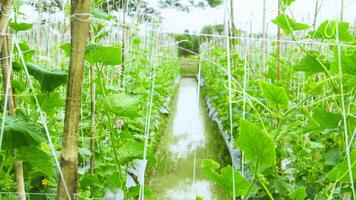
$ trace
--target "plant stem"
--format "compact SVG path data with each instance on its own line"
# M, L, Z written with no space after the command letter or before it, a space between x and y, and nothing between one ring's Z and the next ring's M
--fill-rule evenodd
M95 98L95 66L91 65L90 66L90 88L91 106L91 118L90 141L90 149L91 153L90 162L90 174L93 175L94 173L94 161L95 145L94 141L95 135L96 119L95 112L95 103L96 105Z
M248 198L248 197L251 191L257 177L258 169L258 162L256 162L254 175L252 180L247 191L246 192L244 196L246 197L247 200Z
M264 181L261 181L258 177L258 180L264 189L267 193L267 194L271 200L275 200L274 199L271 193L263 182Z

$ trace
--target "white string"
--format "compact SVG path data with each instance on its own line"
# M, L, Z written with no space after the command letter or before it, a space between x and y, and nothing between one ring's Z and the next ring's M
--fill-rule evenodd
M146 161L147 155L148 143L150 128L151 116L153 104L154 92L155 87L156 71L156 64L153 58L155 50L155 42L156 41L152 40L152 53L150 59L150 64L152 68L153 66L153 70L151 78L151 89L148 100L148 109L146 118L145 133L144 149L143 160ZM142 184L140 190L140 195L139 199L144 200L145 196L144 192L145 184L145 168L143 171L143 175ZM152 37L155 37L156 35L154 30L152 33L153 34Z
M229 0L225 0L225 10L224 14L225 22L225 29L227 56L227 63L228 83L228 92L229 110L230 130L230 140L232 143L234 139L233 132L233 119L232 102L232 98L231 75L231 55L230 48L229 29L229 24L230 20L227 16L228 10ZM235 168L232 163L232 179L233 199L236 199L235 186Z
M337 46L338 44L334 42L331 41L327 42L323 42L312 40L295 40L279 39L281 40L270 38L260 38L256 37L240 36L233 36L214 34L194 33L178 32L162 31L158 33L173 35L171 34L185 34L199 36L212 37L221 38L225 39L226 38L244 40L254 40L259 41L276 42L278 41L282 43L301 44L308 45L312 45L329 46L327 45L333 46ZM356 47L356 45L351 43L347 44L342 42L341 46L346 47Z
M37 106L40 116L40 120L45 130L45 131L51 152L54 158L55 164L57 168L66 193L69 200L71 200L71 199L63 174L61 170L60 164L57 157L56 152L56 151L52 142L51 135L50 135L48 126L47 126L45 114L43 112L39 103L37 96L34 96L36 106ZM29 84L30 90L35 91L32 81L32 80L28 71L27 65L25 61L18 42L15 35L13 37L13 42L15 45L19 53L20 59L23 65Z
M200 94L201 78L202 60L205 50L206 49L203 49L200 55L199 64L198 75L197 94L196 96L198 109L198 113L200 113ZM197 147L198 146L194 145L194 153L193 170L193 180L192 182L193 194L195 194L195 186L196 174L196 170L197 152Z
M344 129L345 141L346 149L347 161L349 173L350 178L351 188L353 195L354 200L356 199L356 194L354 185L352 167L350 153L349 142L348 129L346 112L345 99L343 93L344 95L343 76L342 66L341 53L341 48L339 34L339 24L337 21L336 26L336 39L338 46L337 45L338 51L338 60L339 76L341 97L341 101L343 120Z
M247 91L246 93L247 87L247 78L248 74L247 67L247 48L245 48L244 63L244 72L243 89L243 109L242 118L245 119L246 117L246 105ZM241 172L244 177L244 170L245 172L244 163L244 152L242 152L241 161Z

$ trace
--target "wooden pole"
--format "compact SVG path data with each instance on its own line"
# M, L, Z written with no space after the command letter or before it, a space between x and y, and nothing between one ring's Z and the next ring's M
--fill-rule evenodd
M7 104L8 114L14 116L16 113L16 103L15 98L13 94L13 89L11 84L12 76L12 69L10 45L10 40L9 33L10 32L6 31L4 32L8 34L7 35L3 37L2 43L1 56L2 73L4 86L4 93L8 95L8 100ZM22 161L16 161L14 168L15 170L16 184L18 195L17 199L20 200L26 200L25 187L24 177L23 172L23 166ZM16 157L16 149L14 149L14 154Z
M2 42L3 44L4 37L6 34L7 29L9 21L11 7L12 5L12 0L1 0L0 3L1 3L0 16L0 47L2 47Z
M58 187L57 199L63 200L72 199L77 199L78 179L78 171L77 167L78 163L78 148L77 143L78 129L80 118L80 114L82 90L83 73L85 50L89 32L90 0L71 0L71 51L69 71L69 77L67 89L67 94L65 110L64 131L61 159L61 168L64 180L59 180Z

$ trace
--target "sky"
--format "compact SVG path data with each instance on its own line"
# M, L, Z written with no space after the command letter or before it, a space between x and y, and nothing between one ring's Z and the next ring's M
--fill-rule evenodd
M189 13L182 12L172 9L165 9L161 10L162 16L163 17L162 30L168 32L176 32L180 33L187 29L191 32L199 32L205 24L221 24L224 20L224 5L222 5L217 8L194 9ZM253 33L259 33L262 29L263 0L233 0L235 5L234 7L235 11L235 19L237 27L242 30L249 31L251 26ZM295 17L297 21L306 23L311 25L313 20L315 5L316 0L296 0L290 8L291 14ZM317 22L317 25L327 19L335 19L339 16L340 10L340 0L319 0L322 4L321 10ZM276 26L271 23L271 21L277 14L277 0L267 0L266 6L268 27L268 32L275 32ZM356 0L344 0L344 21L352 22L350 23L353 24L356 18ZM157 0L150 0L151 6L157 6Z

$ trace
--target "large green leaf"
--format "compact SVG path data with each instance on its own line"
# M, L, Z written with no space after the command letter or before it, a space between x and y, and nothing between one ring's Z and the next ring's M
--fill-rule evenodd
M348 183L350 182L350 178L348 164L346 159L345 161L344 161L335 167L330 171L326 174L326 178L331 181L336 182L334 181L339 181ZM356 179L356 149L352 150L350 157L351 157L351 166L353 178L354 182Z
M121 94L114 96L114 95L106 97L103 103L104 107L105 110L116 115L116 117L129 118L136 118L141 116L140 113L139 109L140 105L140 97L136 96L132 96L125 94Z
M42 66L37 64L31 63L26 63L29 72L34 78L40 82L41 87L42 91L46 92L50 92L54 90L56 88L62 85L67 83L67 77L68 75L66 71L60 70L49 71L47 70Z
M118 65L122 63L121 58L121 48L117 46L110 46L94 45L90 45L87 47L86 54L86 59L89 63L93 64L100 63L98 64L109 65Z
M309 28L309 26L305 24L296 22L291 18L287 15L286 14L282 14L280 15L271 21L279 27L284 31L286 35L288 35L295 31L301 30L305 30Z
M327 20L321 24L316 31L312 32L309 33L310 37L318 39L329 39L336 40L338 34L340 40L342 41L349 42L353 40L353 37L351 32L350 31L350 27L349 23L345 22L339 22L328 20Z
M9 25L9 27L13 30L17 32L24 31L32 29L33 25L34 24L26 23L21 23L11 22Z
M23 147L18 148L16 152L16 158L30 164L45 175L50 177L54 174L52 174L53 165L53 161L50 155L47 153L41 150L36 147L27 146L23 146Z
M329 129L338 128L340 123L342 120L342 115L339 113L335 113L329 112L322 108L318 107L313 110L313 117L318 124L320 129L322 130Z
M42 128L42 127L24 120L24 119L19 117L13 116L7 116L5 119L4 135L3 142L3 147L6 149L11 149L18 148L22 146L30 146L37 145L45 141L46 141L44 132Z
M341 67L343 72L344 73L356 76L356 47L349 47L345 48L342 48L340 52ZM339 70L339 55L338 48L335 48L334 51L334 60L335 70L337 74Z
M131 161L135 159L142 159L143 157L144 146L142 143L131 141L129 141L120 146L117 151L118 159L120 164L124 164ZM153 160L153 156L150 150L148 153L147 159L150 161L152 161Z
M130 187L128 193L128 197L131 198L136 197L140 195L140 191L141 187L140 185L137 185L133 187ZM144 189L144 193L145 197L149 198L152 197L153 193L149 187L147 186L145 186Z
M37 95L38 100L40 105L42 109L48 116L52 116L58 112L60 108L64 107L65 103L64 99L61 96L59 92L53 92L49 94L41 94ZM31 102L35 104L35 99L34 98L32 99L33 101Z
M245 153L246 159L254 162L258 164L260 168L268 167L272 166L275 162L276 153L275 152L274 142L270 136L260 130L260 128L254 124L246 120L241 119L240 124L240 130L238 140L234 143Z
M86 54L85 59L91 64L115 65L119 65L122 63L121 58L121 47L117 46L105 46L101 45L91 44L86 47ZM69 43L65 43L60 46L60 47L64 52L67 57L69 57L71 52L71 46Z
M306 197L307 196L306 189L304 186L300 186L294 190L291 196L291 199L294 200L304 200Z
M272 106L277 107L287 107L288 105L288 97L286 92L284 89L284 88L276 86L273 84L268 83L264 82L260 82L260 86L262 89L262 95Z
M324 72L330 68L329 64L325 63L327 62L322 62L326 59L320 55L321 54L315 51L309 51L309 54L308 54L303 58L295 65L294 64L294 69L297 71L301 71L305 72L309 74L313 74L321 72ZM323 66L324 64L325 68L324 70ZM321 61L322 63L322 64L320 63Z
M202 161L202 168L203 174L209 178L212 181L223 187L226 191L227 190L231 197L232 195L233 197L233 184L232 177L233 170L234 170L235 186L235 195L238 196L244 195L249 185L248 181L242 176L240 172L234 169L231 166L228 166L221 169L219 173L217 170L221 167L218 163L211 159L206 159Z

